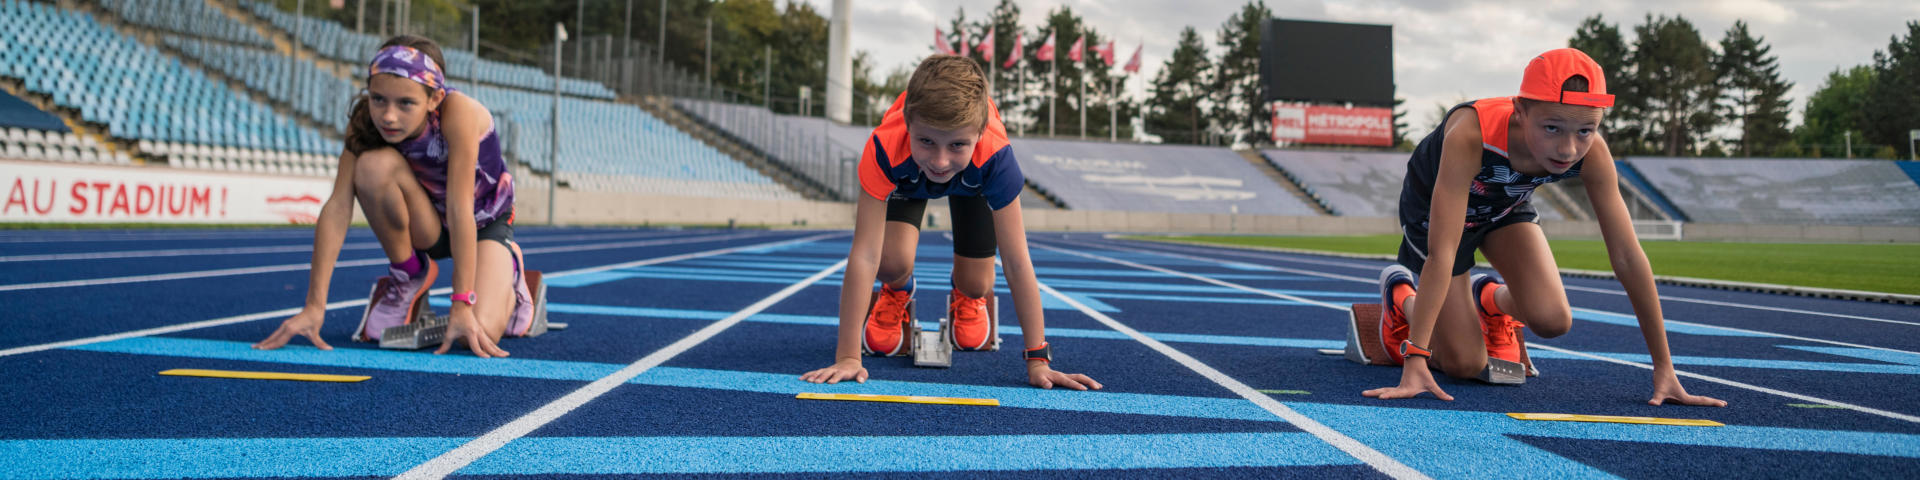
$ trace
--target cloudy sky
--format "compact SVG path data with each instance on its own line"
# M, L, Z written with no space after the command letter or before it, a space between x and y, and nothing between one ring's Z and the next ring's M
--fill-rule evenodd
M1409 119L1416 133L1432 128L1435 105L1465 99L1514 94L1526 61L1539 52L1564 46L1582 20L1596 12L1618 26L1631 45L1633 28L1648 15L1683 15L1701 31L1704 40L1715 46L1735 20L1746 20L1750 30L1772 46L1787 80L1795 83L1791 94L1796 124L1803 100L1834 70L1870 62L1874 50L1885 50L1892 36L1905 33L1905 22L1920 20L1920 0L1638 0L1610 1L1534 0L1525 1L1389 0L1327 1L1317 0L1267 0L1267 6L1281 18L1393 25L1396 81L1399 95L1408 99ZM1209 44L1209 52L1217 55L1216 36L1221 24L1245 3L1241 0L1020 0L1024 26L1040 25L1049 10L1068 6L1102 34L1119 40L1118 61L1124 62L1137 45L1144 44L1143 71L1126 86L1143 99L1147 85L1170 54L1183 27L1193 26ZM852 0L853 50L867 50L876 58L880 75L897 66L910 66L930 52L934 27L944 28L962 7L970 21L985 18L999 0ZM831 0L792 0L812 3L824 14L831 13Z

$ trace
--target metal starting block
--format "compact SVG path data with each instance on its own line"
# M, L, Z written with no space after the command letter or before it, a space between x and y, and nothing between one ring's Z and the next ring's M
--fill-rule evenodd
M1344 353L1345 358L1352 362L1369 365L1395 365L1387 353L1380 339L1379 325L1383 306L1379 304L1352 304L1347 338Z
M1520 385L1525 383L1527 375L1526 368L1520 363L1489 357L1487 366L1479 374L1476 378L1483 382L1504 385Z
M1381 340L1379 328L1383 304L1352 304L1347 338L1343 353L1346 359L1361 364L1394 366ZM1522 362L1515 362L1489 357L1487 367L1480 372L1477 379L1490 384L1516 385L1524 384L1528 376L1538 376L1538 370L1531 364L1522 339L1521 348Z
M920 328L917 321L913 322L909 332L913 342L912 348L914 365L918 367L943 368L952 367L953 345L943 333L950 328L948 319L942 318L939 331L925 331Z
M417 317L407 324L388 328L382 334L379 344L382 349L418 349L434 347L444 342L450 315L434 315L426 304L426 296L421 296ZM563 330L568 326L564 323L552 323L547 321L546 297L547 289L542 281L542 272L528 269L525 274L533 304L532 325L523 337L535 337L552 330Z
M914 322L910 332L915 341L913 348L915 367L948 368L952 365L953 351L959 350L957 341L953 335L953 321L955 315L951 308L952 296L950 292L946 299L946 303L949 307L946 316L939 320L939 331L924 331L919 328L918 322ZM973 351L997 351L1003 341L998 335L998 311L997 296L990 295L986 296L991 342L985 347Z

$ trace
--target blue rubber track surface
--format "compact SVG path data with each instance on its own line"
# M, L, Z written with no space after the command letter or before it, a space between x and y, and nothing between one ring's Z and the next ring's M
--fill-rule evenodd
M385 259L369 231L350 231L333 279L323 335L336 350L320 352L301 339L278 351L250 349L303 304L312 231L301 229L53 231L0 231L0 305L7 306L1 343L0 478L365 478L427 472L461 478L812 478L824 476L899 478L1532 478L1696 478L1707 475L1904 477L1920 466L1920 352L1920 308L1669 286L1660 289L1674 361L1689 392L1730 401L1728 408L1652 406L1647 351L1626 298L1612 281L1566 277L1575 327L1564 337L1527 339L1542 375L1516 387L1441 378L1455 399L1371 400L1359 392L1398 383L1399 369L1357 365L1321 350L1342 348L1348 304L1377 302L1376 279L1385 262L1107 239L1100 234L1030 234L1055 369L1091 375L1107 388L1088 392L1031 388L1018 351L1024 340L1004 278L998 285L1003 351L957 353L952 369L916 369L909 358L866 357L870 382L815 385L797 377L832 363L841 275L851 232L521 227L516 234L531 267L548 273L550 319L571 327L539 337L502 340L509 359L382 349L349 340L373 278L385 274ZM930 327L943 311L953 244L940 232L925 232L917 254L919 320ZM1514 420L1509 411L1710 419L1724 428ZM367 375L358 383L235 380L157 375L175 368ZM999 407L798 400L802 392L995 398Z

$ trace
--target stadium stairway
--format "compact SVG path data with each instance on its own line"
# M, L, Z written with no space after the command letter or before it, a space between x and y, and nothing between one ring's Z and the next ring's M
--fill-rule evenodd
M1586 198L1583 182L1579 183L1570 183L1563 181L1545 185L1538 189L1542 198L1547 204L1561 212L1563 216L1569 219L1581 221L1590 221L1595 218L1590 203Z
M1323 200L1307 193L1297 180L1283 171L1276 165L1264 157L1258 150L1249 149L1235 150L1240 156L1266 175L1275 183L1281 186L1296 196L1305 204L1313 207L1319 215L1332 216L1338 215Z
M646 97L642 98L623 98L621 102L636 104L648 113L675 128L687 133L707 145L772 179L788 189L798 193L807 200L824 201L849 201L854 199L837 199L828 187L813 181L771 158L763 152L728 136L672 106L672 99L665 97Z
M14 81L0 81L0 89L17 98L24 100L35 108L58 117L71 131L74 136L92 140L93 144L104 150L107 157L120 159L116 163L124 164L142 162L133 158L133 149L116 142L104 133L89 128L85 122L76 120L80 113L58 107L50 98L30 92Z

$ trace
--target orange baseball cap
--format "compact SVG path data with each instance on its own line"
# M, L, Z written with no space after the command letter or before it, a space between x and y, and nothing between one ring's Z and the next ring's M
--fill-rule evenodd
M1571 48L1561 48L1548 51L1534 58L1526 67L1519 97L1535 100L1573 105L1607 108L1614 105L1614 96L1607 93L1605 78L1601 67L1584 52ZM1566 80L1575 76L1585 77L1589 86L1589 92L1568 92L1561 89Z

